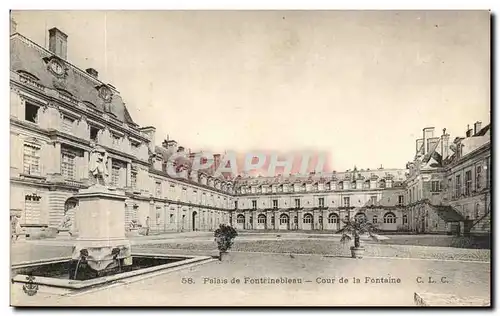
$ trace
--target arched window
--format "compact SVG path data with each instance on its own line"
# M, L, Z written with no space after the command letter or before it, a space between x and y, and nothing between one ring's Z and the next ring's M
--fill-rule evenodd
M391 212L389 212L384 215L384 223L389 224L395 224L396 222L396 216Z
M242 224L246 223L245 222L245 218L244 215L240 214L238 215L237 216L237 223Z
M403 224L407 224L408 222L408 216L407 215L403 215L402 219L403 217Z
M365 189L369 189L370 187L370 180L366 180L363 185L364 190Z
M311 214L307 213L308 214L305 214L303 219L303 223L307 224L311 224L313 221L313 216Z
M379 182L379 188L385 188L386 186L386 181L383 179L382 178Z
M289 219L288 215L284 214L280 215L280 224L287 224L289 223Z
M374 215L372 219L372 221L375 225L378 221L378 216L376 215Z
M257 223L258 222L260 224L265 224L266 222L266 216L263 214L262 214L258 215Z
M367 220L367 218L365 214L361 212L360 212L356 214L354 218L355 218L355 221L360 222L366 222Z
M319 224L323 224L323 217L321 216L320 215L318 219L319 223Z
M333 213L331 213L330 215L329 213L328 219L328 223L331 224L335 224L339 223L339 216L337 214Z

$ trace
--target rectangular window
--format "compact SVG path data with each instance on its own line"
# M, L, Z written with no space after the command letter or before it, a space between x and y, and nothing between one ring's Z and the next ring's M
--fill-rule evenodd
M257 208L257 201L256 200L252 200L252 209L256 210Z
M24 172L25 174L36 175L40 175L40 147L33 145L29 144L25 144L24 147L23 160L24 168Z
M121 169L119 165L114 164L112 167L111 183L113 186L118 187L120 182L120 169Z
M99 129L95 127L91 126L90 127L90 135L89 135L91 140L95 142L99 141L98 140L98 137Z
M403 205L404 203L404 197L403 195L399 195L398 198L398 203L399 205Z
M449 195L448 196L449 198L451 194L452 199L454 197L454 193L452 179L451 177L449 178L448 179L448 185L447 190Z
M121 142L121 137L115 134L113 134L112 137L112 142L113 146L119 146Z
M439 190L440 184L439 186L439 181L431 181L431 192L438 192Z
M296 208L300 208L301 207L300 204L300 200L301 199L297 198L295 200L295 206Z
M40 216L42 211L41 204L41 200L39 199L26 199L25 197L25 217L24 219L26 224L39 224L40 222Z
M25 102L25 120L34 123L38 123L38 113L39 107L31 103L27 102Z
M160 225L161 223L161 207L157 206L156 209L156 225Z
M161 197L161 183L162 182L158 181L156 182L155 183L155 187L156 197Z
M137 173L136 171L132 171L131 174L131 186L132 188L136 188L137 186Z
M234 205L235 209L238 209L238 201L234 201Z
M455 197L458 198L461 196L461 177L460 175L456 175L455 188Z
M324 198L319 198L318 203L319 201L319 206L320 208L324 208Z
M403 224L408 224L408 216L407 215L403 215Z
M71 133L73 128L74 121L72 118L65 116L63 116L62 124L61 129L63 132L67 133Z
M278 208L278 200L273 200L273 208L276 209Z
M375 205L377 201L377 196L371 196L370 199L371 205Z
M345 207L350 207L350 197L345 197L343 198L344 206Z
M476 168L476 172L475 177L476 175L476 181L475 186L478 191L481 189L482 173L482 166L477 166Z
M61 157L61 170L62 176L66 179L74 179L75 177L75 155L71 153L62 151Z
M471 170L465 172L465 195L468 196L471 194L472 186L472 175Z

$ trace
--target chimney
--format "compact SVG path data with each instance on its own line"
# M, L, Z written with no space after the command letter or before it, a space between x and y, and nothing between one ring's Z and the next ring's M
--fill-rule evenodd
M423 141L424 147L423 153L424 155L427 154L428 150L428 139L433 137L434 131L434 127L427 127L423 129Z
M441 137L441 151L442 159L446 159L449 155L449 141L450 135L448 134L443 134Z
M56 55L61 58L65 60L67 59L67 35L55 27L49 30L49 50Z
M473 130L471 129L469 125L467 125L466 137L471 137L472 135Z
M90 68L86 69L86 72L93 77L97 79L98 78L98 74L97 70L96 70L93 68Z
M482 127L482 123L481 121L477 121L474 125L474 135L475 135L480 131Z
M439 137L434 137L427 139L427 144L428 152L430 152L430 151L439 141Z
M17 24L13 18L11 18L10 21L10 35L12 35L16 33L17 33Z
M416 142L416 152L417 156L420 152L421 155L423 153L423 149L422 147L423 143L423 139L417 139Z
M219 168L221 160L221 155L219 154L215 154L213 155L214 159L214 170L217 170Z

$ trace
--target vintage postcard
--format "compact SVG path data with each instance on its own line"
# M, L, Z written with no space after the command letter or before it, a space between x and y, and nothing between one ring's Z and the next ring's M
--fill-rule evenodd
M491 306L491 158L490 11L279 11L10 11L10 148L11 306L352 306Z

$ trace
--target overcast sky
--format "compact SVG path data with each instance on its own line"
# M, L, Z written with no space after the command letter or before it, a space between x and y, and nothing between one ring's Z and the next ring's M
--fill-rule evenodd
M378 167L403 168L415 153L415 139L421 136L423 127L435 126L437 136L445 127L452 137L465 135L466 126L479 120L489 124L490 92L490 27L489 12L408 11L404 12L294 11L225 11L129 11L55 11L13 12L20 33L46 47L48 40L47 30L55 26L68 34L68 61L83 69L91 67L97 69L102 80L115 86L120 92L134 120L141 126L151 125L157 128L157 144L168 134L186 148L199 149L248 151L258 149L285 151L313 149L331 154L331 166L340 172L351 168L374 168Z

